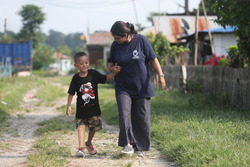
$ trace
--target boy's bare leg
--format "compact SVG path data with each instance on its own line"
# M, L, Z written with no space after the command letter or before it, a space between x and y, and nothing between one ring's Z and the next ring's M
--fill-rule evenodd
M85 145L84 141L85 135L85 131L86 125L80 125L80 127L79 125L77 129L78 135L78 137L79 149L84 147Z
M91 142L95 134L95 131L89 131L88 137L87 144L91 144Z
M93 138L95 134L95 131L89 131L88 138L88 140L86 142L86 147L88 151L91 155L93 155L97 154L97 152L93 146L92 143L91 144Z

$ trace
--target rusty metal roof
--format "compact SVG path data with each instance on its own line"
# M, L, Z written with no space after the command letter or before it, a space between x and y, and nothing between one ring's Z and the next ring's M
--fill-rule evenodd
M183 36L190 35L194 33L195 31L195 16L179 15L173 16L175 15L171 16L155 16L153 17L154 29L151 28L151 31L145 30L141 32L141 33L145 35L150 32L155 34L159 32L162 32L167 38L171 43L177 43L181 42L177 39ZM200 16L198 20L198 31L204 30L210 28L218 27L219 25L213 21L216 19L216 16L208 16L208 27L204 16Z
M104 45L111 44L113 40L113 37L112 37L110 32L97 32L93 33L87 36L87 45Z

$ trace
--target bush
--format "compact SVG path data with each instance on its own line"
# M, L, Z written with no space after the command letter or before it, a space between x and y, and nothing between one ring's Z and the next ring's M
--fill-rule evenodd
M195 93L202 93L203 91L203 89L202 80L198 78L189 78L191 79L187 79L186 87L186 91L194 94Z

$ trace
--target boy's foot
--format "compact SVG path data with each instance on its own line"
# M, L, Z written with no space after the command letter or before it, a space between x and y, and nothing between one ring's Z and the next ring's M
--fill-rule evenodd
M97 152L93 146L92 144L87 144L89 143L85 142L86 148L88 151L90 155L94 155L98 153Z
M140 157L144 158L144 152L142 151L135 151L135 154Z
M83 148L81 149L80 149L76 152L75 156L78 157L85 157L85 153Z
M129 144L125 146L120 152L122 154L133 154L134 153L134 149L133 149L132 145Z

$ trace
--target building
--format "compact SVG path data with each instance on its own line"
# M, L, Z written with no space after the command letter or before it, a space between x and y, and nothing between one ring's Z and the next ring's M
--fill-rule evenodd
M86 44L87 50L90 60L90 64L95 66L98 60L103 60L104 65L106 65L108 56L109 56L110 47L113 41L113 37L112 37L110 32L96 32L92 34L87 35Z
M141 34L145 35L149 33L151 33L156 34L160 32L167 37L167 38L172 44L176 44L181 42L182 41L178 40L180 37L188 35L195 33L196 25L196 15L194 14L187 15L183 14L169 14L165 16L154 16L153 19L153 26L146 29L140 32ZM207 17L207 21L206 23L206 18L203 16L199 16L197 20L197 23L198 31L204 30L206 29L218 27L219 25L213 21L216 19L216 16L209 16Z
M204 30L198 32L198 64L203 64L213 56L213 55L217 57L223 57L221 56L227 57L227 48L232 45L236 45L237 43L237 39L234 33L235 27L230 26L222 27L219 27L221 26L213 28ZM186 42L185 43L186 47L189 47L191 51L190 55L194 55L195 35L193 32L193 34L181 37L180 40L185 40ZM214 53L212 53L211 44L208 32L210 31L212 38L212 45L214 49ZM191 59L191 63L192 65L193 58L192 60L193 56Z
M54 52L53 58L55 59L55 63L54 63L49 66L51 71L58 73L59 75L63 75L67 74L70 70L74 68L72 64L72 62L69 56L63 55L63 53L57 52L55 54Z

